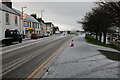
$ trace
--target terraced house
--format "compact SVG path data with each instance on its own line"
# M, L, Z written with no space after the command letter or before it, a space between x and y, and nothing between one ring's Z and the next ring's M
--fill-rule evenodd
M38 15L34 14L29 15L25 13L21 10L20 10L13 8L12 9L12 4L11 0L3 0L2 4L1 2L0 5L0 14L1 12L0 17L1 21L0 19L0 25L2 25L2 27L0 27L4 29L1 29L0 29L2 33L1 34L3 33L2 37L3 37L6 35L4 34L7 29L15 29L13 30L17 29L20 33L21 34L25 36L25 38L30 38L31 36L31 34L44 34L48 33L49 35L53 35L51 34L55 33L54 26L52 22L43 22L45 21L40 18L37 18L37 16Z
M47 27L46 32L51 35L53 34L53 30L54 24L51 22L47 22L45 23L46 25L46 29Z
M26 38L30 38L32 36L30 35L34 33L35 34L40 34L41 27L40 29L40 23L32 16L29 15L25 13L23 15L23 25L24 23L23 28L23 36L24 34ZM22 16L22 12L16 9L14 9L14 10Z
M47 30L47 27L44 21L45 20L40 19L42 18L37 18L37 19L40 23L41 28L41 32L40 33L42 34L46 34Z
M5 32L7 29L11 29L15 30L15 29L19 31L21 31L22 22L21 17L17 12L12 9L12 2L9 2L5 3L7 2L3 2L1 3L0 4L0 14L1 12L0 17L1 15L0 19L1 27L2 32L1 30L2 34L1 38L2 40L5 36Z

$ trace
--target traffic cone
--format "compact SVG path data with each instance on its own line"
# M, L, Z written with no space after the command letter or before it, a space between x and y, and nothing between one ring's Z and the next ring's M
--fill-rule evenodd
M72 42L71 47L74 47L74 44Z
M74 47L74 42L73 44L74 39L73 41L72 39L72 44L69 46Z

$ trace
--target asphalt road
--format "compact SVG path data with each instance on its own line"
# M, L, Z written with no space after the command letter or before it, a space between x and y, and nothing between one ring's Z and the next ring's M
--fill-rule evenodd
M2 49L3 53L11 49L15 49L15 48L29 44L40 41L46 41L54 39L60 37L60 35L53 35L48 37L37 39L33 39L27 40L29 39L23 40L23 42L22 43L14 42L12 45L8 46L3 46Z
M20 49L15 50L2 54L2 75L3 73L2 77L5 78L25 78L31 73L39 66L51 55L65 42L69 40L71 37L69 36L68 36L58 39L48 41L44 41L37 43L33 44L29 46L24 47Z
M51 80L58 79L62 80L67 79L74 80L78 79L76 80L120 80L120 52L114 49L97 45L96 45L86 42L85 38L85 34L81 35L75 36L72 38L74 45L74 47L67 46L64 50L64 51L61 52L59 56L54 62L51 67L50 67L46 73L42 78L46 80L46 78ZM51 78L53 79L50 79Z

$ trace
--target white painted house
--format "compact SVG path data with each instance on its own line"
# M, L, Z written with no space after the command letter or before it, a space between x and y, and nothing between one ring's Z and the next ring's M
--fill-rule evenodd
M12 9L12 4L11 6L6 6L8 5L7 4L9 5L9 1L8 3L6 4L0 3L0 14L1 12L0 17L0 21L1 27L0 25L2 32L1 30L2 34L0 38L3 39L5 37L5 33L6 29L15 29L13 30L17 29L19 32L21 28L21 17L20 19L21 16L16 12ZM10 2L10 4L11 4L11 3Z
M53 34L53 28L54 26L52 22L47 22L45 23L46 25L47 30L46 28L47 31L46 32L51 35Z
M26 38L30 38L31 36L31 34L35 33L36 34L40 34L41 29L40 24L35 18L25 13L24 12L23 19L23 24L24 24L22 29L24 30L22 30L24 35L25 35ZM22 16L22 12L16 9L14 9L18 14Z

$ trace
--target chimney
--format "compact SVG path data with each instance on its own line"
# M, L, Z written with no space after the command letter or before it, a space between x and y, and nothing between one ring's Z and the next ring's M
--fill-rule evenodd
M43 21L42 18L37 18L38 21L44 23L44 19Z
M2 0L2 3L7 6L7 7L12 8L12 4L11 0Z
M35 18L36 19L37 19L37 15L35 14L31 14L31 16Z

